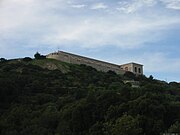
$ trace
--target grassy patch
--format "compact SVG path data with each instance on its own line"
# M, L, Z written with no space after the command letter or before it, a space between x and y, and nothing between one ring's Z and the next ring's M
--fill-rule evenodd
M40 67L49 69L50 70L56 70L56 69L61 71L64 72L64 73L69 71L69 68L71 64L67 63L52 59L41 59L37 60L35 59L31 61L30 60L29 64L40 66Z

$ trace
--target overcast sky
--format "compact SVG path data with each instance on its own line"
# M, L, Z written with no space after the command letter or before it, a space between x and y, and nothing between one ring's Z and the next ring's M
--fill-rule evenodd
M122 64L130 62L136 62L144 65L145 76L153 75L155 78L167 81L176 81L180 82L180 0L0 0L0 56L8 59L28 56L33 57L34 53L38 51L42 54L47 54L59 50L61 50L77 54L118 64Z

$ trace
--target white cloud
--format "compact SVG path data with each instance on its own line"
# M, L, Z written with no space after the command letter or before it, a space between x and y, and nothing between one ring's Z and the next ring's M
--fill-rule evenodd
M171 9L180 10L180 0L159 0L162 2L166 5L167 8Z
M87 6L83 4L78 4L76 5L71 5L71 7L76 8L83 8Z
M157 52L153 53L152 51L152 53L148 52L148 53L142 55L143 58L140 58L142 62L142 64L143 62L146 68L146 72L167 72L171 73L179 71L180 65L179 60L180 62L180 59L178 58L171 58L167 55L161 52ZM169 70L172 69L174 70Z
M79 45L83 47L92 48L96 48L100 46L107 45L114 45L118 46L122 48L134 48L139 47L146 43L151 42L155 42L159 40L163 37L163 33L162 31L166 30L171 26L180 22L180 19L163 17L156 17L152 20L146 19L148 18L127 17L123 17L113 18L108 16L104 18L95 17L87 19L89 20L83 20L82 18L74 19L76 18L67 19L66 22L72 22L73 19L75 23L60 24L55 27L52 33L47 34L43 39L44 40L50 44L66 44L66 45L74 43ZM59 26L63 25L63 28Z
M103 3L96 3L92 5L91 9L96 9L94 10L99 9L107 9L109 7Z
M38 44L51 44L52 48L54 46L77 44L79 46L89 48L94 48L105 45L115 45L125 49L129 48L133 48L140 47L144 44L148 42L155 42L163 37L163 30L171 29L172 26L180 23L180 19L176 16L172 16L159 14L155 15L148 14L142 15L140 13L135 16L131 15L125 15L120 13L115 12L112 14L106 14L100 15L97 12L93 13L87 9L85 13L74 13L74 9L69 7L70 5L75 8L83 8L89 4L73 4L73 0L68 2L64 0L45 1L41 0L4 0L0 8L0 33L5 40L15 39L18 40L26 40L29 38L29 42L33 42L34 47ZM119 6L124 10L128 10L125 12L134 12L145 5L149 7L157 3L155 0L134 0L129 3L128 2L120 3L119 2ZM106 9L115 8L110 6L103 3L93 3L91 9ZM126 9L125 7L129 7Z
M121 11L127 13L133 13L144 7L149 7L153 6L158 2L155 0L133 0L131 1L124 1L118 2L119 6L120 7L115 8L119 11Z
M179 10L180 10L180 0L131 0L127 1L123 0L117 3L120 5L116 8L119 12L120 11L127 13L134 13L141 9L145 9L146 11L146 8L155 6L156 5L161 6L157 4L159 4L160 1L164 6L165 7L170 9Z

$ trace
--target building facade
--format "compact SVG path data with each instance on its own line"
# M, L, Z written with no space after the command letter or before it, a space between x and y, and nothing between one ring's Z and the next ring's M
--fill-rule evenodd
M107 72L111 70L118 74L123 74L127 71L133 72L134 73L138 75L144 74L143 73L143 66L139 64L133 63L121 65L118 65L102 61L90 58L69 53L61 51L59 51L57 52L51 53L46 56L46 58L55 59L64 62L75 64L84 64L88 66L90 66L98 70L99 71ZM138 73L140 67L141 74L139 71ZM134 68L136 67L137 69Z
M121 65L120 65L122 70L128 71L133 73L137 75L142 75L143 73L143 65L135 63L131 62L133 63L129 63Z

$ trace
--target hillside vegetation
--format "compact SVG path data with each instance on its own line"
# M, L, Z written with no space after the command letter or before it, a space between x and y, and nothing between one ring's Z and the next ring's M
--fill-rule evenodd
M74 65L61 62L55 60L43 59L35 60L24 59L20 60L16 60L0 61L0 134L3 135L160 135L164 133L180 133L180 84L175 82L168 83L153 79L152 76L148 78L144 76L139 76L137 77L133 74L128 72L124 75L118 75L111 71L107 73L97 71L97 70L91 67L83 65ZM124 84L123 80L133 80L141 82L139 88L132 88L130 83Z

